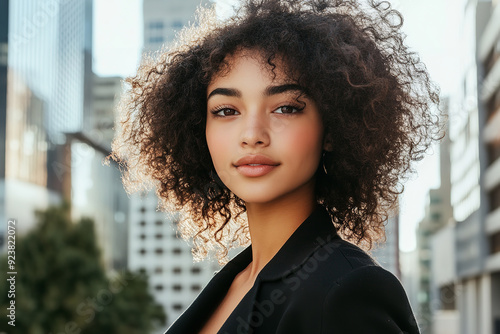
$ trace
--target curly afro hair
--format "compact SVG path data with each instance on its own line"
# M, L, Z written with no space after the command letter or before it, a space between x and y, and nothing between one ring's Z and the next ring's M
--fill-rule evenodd
M205 134L207 103L206 99L207 87L214 77L228 70L228 57L243 49L257 50L267 61L271 72L277 60L285 62L287 75L300 85L316 103L322 119L326 136L333 140L333 151L326 152L316 173L316 201L328 210L337 229L342 237L368 250L374 241L384 238L384 223L397 203L397 198L404 188L400 181L409 172L413 172L412 161L419 160L434 140L442 138L439 115L432 110L439 105L439 89L430 81L426 68L417 55L404 44L405 35L400 31L404 19L388 2L337 0L247 0L231 18L223 21L217 19L214 8L200 8L196 25L184 29L179 35L176 43L145 58L134 77L126 78L126 91L118 108L119 118L110 156L122 166L124 184L127 192L155 188L162 210L184 212L178 228L185 239L193 238L195 259L201 259L214 248L221 263L227 260L228 247L247 244L249 240L245 203L227 188L216 174L207 145Z

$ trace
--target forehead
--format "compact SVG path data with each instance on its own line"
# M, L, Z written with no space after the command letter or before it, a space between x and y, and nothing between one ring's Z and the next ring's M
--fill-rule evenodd
M274 82L292 82L286 73L287 68L281 57L275 57L271 62L260 52L256 50L246 49L237 51L233 54L226 56L223 67L212 78L208 87L210 87L217 83L233 80L240 77L254 78L258 77L264 80Z

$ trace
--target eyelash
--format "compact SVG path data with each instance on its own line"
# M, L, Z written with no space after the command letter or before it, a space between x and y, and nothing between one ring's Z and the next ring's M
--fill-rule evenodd
M305 106L299 106L291 104L287 105L282 105L275 109L274 111L278 110L282 108L291 108L295 110L295 112L289 113L279 113L277 114L292 115L300 113L301 113ZM215 117L224 117L235 116L233 115L227 115L229 116L223 115L218 115L218 113L225 110L229 110L237 112L234 108L227 106L219 106L212 110L211 112L214 116Z

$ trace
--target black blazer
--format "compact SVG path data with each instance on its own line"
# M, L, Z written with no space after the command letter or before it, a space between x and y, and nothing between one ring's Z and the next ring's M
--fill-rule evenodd
M253 286L236 307L218 332L220 334L240 334L244 333L267 334L275 333L284 334L386 334L419 333L418 327L404 290L400 282L395 276L378 265L366 252L339 237L327 212L319 205L314 212L301 224L277 253L259 273ZM224 297L234 277L252 261L251 245L240 253L217 273L190 306L164 334L185 334L198 333Z

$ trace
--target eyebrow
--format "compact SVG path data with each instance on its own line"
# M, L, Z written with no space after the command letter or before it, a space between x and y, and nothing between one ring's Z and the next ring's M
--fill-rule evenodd
M232 97L241 97L242 94L241 93L239 90L231 88L216 88L208 95L207 100L211 98L212 96L216 95L220 95Z
M305 94L305 89L301 86L297 84L283 84L285 85L271 86L267 87L264 94L267 96L270 96L279 94L284 93L290 91L297 91L304 92Z
M301 86L297 84L282 84L284 85L270 86L265 89L264 94L266 96L270 96L284 93L290 91L299 91L305 93L305 89ZM241 91L237 89L231 88L216 88L207 96L207 102L212 96L216 95L220 95L232 97L241 97L242 95Z

